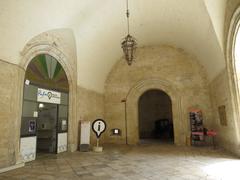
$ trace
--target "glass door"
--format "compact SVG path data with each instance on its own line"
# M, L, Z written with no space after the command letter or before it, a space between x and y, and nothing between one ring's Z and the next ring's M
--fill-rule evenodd
M39 103L38 115L37 122L37 152L40 153L54 153L56 152L57 136L56 138L57 126L57 113L58 111L57 104L41 103Z

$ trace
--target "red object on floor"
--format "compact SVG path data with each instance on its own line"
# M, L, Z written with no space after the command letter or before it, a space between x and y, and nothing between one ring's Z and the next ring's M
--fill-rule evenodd
M217 132L216 134L216 131L210 130L208 131L207 132L207 136L216 136Z

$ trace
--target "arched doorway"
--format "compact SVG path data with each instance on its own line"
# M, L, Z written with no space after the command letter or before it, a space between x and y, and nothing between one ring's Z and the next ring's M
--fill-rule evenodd
M171 98L164 91L155 89L157 90L152 89L154 90L149 90L145 92L140 96L138 104L139 114L139 136L140 142L142 142L146 140L156 140L160 142L173 142L174 137L173 134L173 124L172 105Z
M33 58L27 67L25 75L23 99L23 104L21 126L21 136L20 149L25 162L30 161L35 159L37 153L58 153L67 151L68 114L69 108L68 98L69 86L67 77L65 71L59 62L53 57L47 54L40 54Z
M157 89L161 90L165 92L171 97L172 105L172 109L174 136L174 144L179 145L185 145L186 143L186 137L188 133L188 130L189 122L186 117L187 112L183 109L182 104L182 99L179 93L180 91L168 81L160 79L149 79L138 82L135 86L134 85L128 93L126 100L126 143L129 144L135 144L139 143L139 130L138 105L139 99L141 96L143 94L147 91L151 89Z

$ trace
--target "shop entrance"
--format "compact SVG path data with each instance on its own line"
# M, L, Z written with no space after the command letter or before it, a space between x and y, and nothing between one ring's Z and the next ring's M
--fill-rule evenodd
M22 118L21 127L20 150L25 162L31 161L35 159L37 154L48 153L60 153L68 150L67 149L68 116L68 81L64 70L60 64L58 63L56 59L48 55L39 55L32 60L28 66L25 77L24 88Z
M146 92L139 98L139 134L140 142L147 142L145 141L152 142L150 141L157 142L168 142L173 143L174 137L173 130L172 109L172 105L170 97L163 91L159 90L150 90Z

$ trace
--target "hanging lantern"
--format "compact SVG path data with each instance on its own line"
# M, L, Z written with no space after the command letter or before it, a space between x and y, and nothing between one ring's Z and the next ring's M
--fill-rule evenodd
M121 44L121 48L122 47L125 59L126 60L128 65L131 65L134 59L135 52L137 47L136 39L129 34L129 16L130 14L128 8L128 0L127 1L127 13L126 11L127 19L128 35L126 36Z
M124 53L125 59L126 60L128 65L131 65L133 61L136 48L136 44L137 46L135 39L135 38L128 34L124 39L122 43L122 48Z

